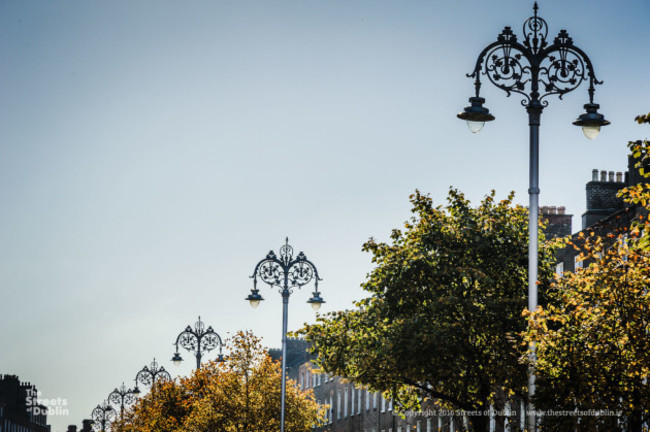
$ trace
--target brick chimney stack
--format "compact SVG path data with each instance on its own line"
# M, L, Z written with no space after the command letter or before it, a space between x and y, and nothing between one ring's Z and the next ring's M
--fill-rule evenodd
M586 186L587 211L582 215L582 229L586 229L599 221L624 208L624 203L621 199L617 198L617 193L627 185L623 180L623 173L619 172L601 170L599 179L598 172L595 168L592 172L592 181L588 182Z
M572 234L572 215L566 213L566 208L563 206L555 207L557 206L542 206L540 209L540 218L545 221L546 225L545 234L548 239L562 237Z

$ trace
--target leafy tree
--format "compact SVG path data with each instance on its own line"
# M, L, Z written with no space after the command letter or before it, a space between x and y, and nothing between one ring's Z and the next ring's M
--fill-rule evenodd
M637 246L650 252L650 222L647 215L650 211L650 181L628 186L619 192L619 196L623 198L628 204L637 206L642 210L638 218L632 225L633 234L638 237ZM631 155L637 162L635 166L641 176L650 179L650 141L647 140L629 141L628 146ZM649 119L646 123L650 123Z
M650 123L650 113L646 114L645 114L637 116L635 119L639 124L648 123Z
M251 431L270 432L279 430L280 390L280 364L269 357L264 351L259 340L249 332L240 332L229 342L231 354L225 363L208 363L188 377L175 381L159 383L126 414L124 420L114 424L113 429L117 432L209 432L213 431L234 432L247 432ZM287 381L285 428L286 432L307 432L322 419L322 410L314 400L312 391L300 391L293 381Z
M323 370L384 393L406 409L417 408L419 398L435 399L442 407L476 412L468 418L475 431L489 430L489 418L483 414L492 403L501 408L511 396L526 398L527 366L520 361L527 351L521 335L526 327L526 321L522 314L527 305L527 281L528 213L526 209L512 204L513 194L503 201L495 202L494 191L474 209L459 190L450 189L447 206L434 207L431 199L416 192L411 198L414 216L405 226L405 231L393 230L390 245L370 239L362 248L372 254L375 266L362 286L371 296L355 304L359 309L332 313L319 318L315 325L308 325L302 330L318 355L318 363ZM543 283L552 279L554 261L551 250L543 247L540 253L540 279Z
M650 254L630 245L630 240L621 235L613 245L596 236L587 239L581 249L580 259L592 261L589 266L574 273L568 272L555 283L550 292L551 302L544 308L540 308L534 314L528 334L530 340L537 342L537 362L538 384L536 396L536 408L543 410L588 412L581 416L548 416L543 419L544 430L559 431L592 431L596 430L640 432L643 421L649 421L647 409L650 405L650 386L646 378L650 375L650 300ZM608 411L611 416L595 416L587 410ZM625 420L619 423L618 415Z
M549 293L549 304L532 314L527 339L537 342L537 362L538 384L536 396L536 408L550 410L588 413L581 416L548 416L543 419L544 430L557 431L592 431L596 430L641 432L643 421L650 422L650 385L647 380L650 373L650 227L647 216L650 205L650 185L646 182L624 188L620 194L633 208L637 217L628 230L602 237L582 233L575 240L566 242L580 252L579 258L590 265L574 273L566 273L555 282ZM642 170L650 158L650 143L646 141L629 142L630 153L637 160L641 175L648 177L650 173ZM587 410L602 411L616 416L595 416Z

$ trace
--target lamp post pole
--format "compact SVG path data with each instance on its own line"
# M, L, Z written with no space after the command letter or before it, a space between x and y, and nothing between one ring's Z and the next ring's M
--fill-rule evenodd
M202 356L205 352L210 351L218 347L219 353L217 361L221 362L225 360L222 353L223 342L219 334L215 332L210 325L206 331L204 323L201 321L200 316L195 324L194 330L188 325L184 331L179 334L175 343L176 351L172 359L175 365L179 365L182 360L178 349L179 345L188 351L193 352L196 358L197 369L201 369L201 360Z
M257 277L272 288L277 286L281 295L283 304L282 321L281 397L280 432L284 432L285 420L286 390L286 363L288 307L289 298L295 287L300 288L314 279L315 283L315 290L312 297L308 301L316 312L324 302L318 290L318 281L322 280L318 275L318 271L312 262L308 260L303 252L299 253L297 257L293 259L293 249L288 243L288 237L285 243L280 249L279 259L272 250L256 266L252 276L254 285L250 295L246 298L254 309L263 299L257 288Z
M534 2L534 15L526 20L523 25L524 41L520 43L510 27L505 27L494 42L485 47L478 57L473 73L466 75L474 79L475 95L468 100L472 103L456 116L466 121L473 134L479 132L485 123L495 118L483 104L486 100L480 96L481 74L487 76L490 82L510 95L516 93L523 95L522 104L528 113L530 133L529 201L528 291L528 308L531 312L537 309L538 246L539 200L539 130L542 111L549 104L544 98L551 95L558 95L560 99L566 94L576 89L583 81L588 81L589 102L584 105L585 111L573 124L581 127L587 138L594 139L602 127L611 124L598 111L599 105L593 102L595 86L603 83L596 78L592 63L585 53L573 43L566 30L561 30L551 44L547 43L548 29L545 20L538 16L538 4ZM535 375L531 368L528 381L529 404L528 415L528 431L533 432L537 429L532 398L535 391ZM529 359L532 367L536 360L534 343L530 348Z

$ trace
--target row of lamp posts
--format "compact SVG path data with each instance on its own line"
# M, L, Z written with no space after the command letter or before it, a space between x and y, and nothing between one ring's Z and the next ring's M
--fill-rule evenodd
M121 419L124 414L124 409L136 403L137 397L141 392L137 384L150 387L157 382L171 380L171 375L164 367L158 364L154 358L150 365L145 365L136 375L134 381L136 385L132 388L127 388L123 381L121 386L114 389L103 403L98 405L92 412L92 418L95 430L102 432L106 431L112 422L118 417L116 407L119 409ZM223 342L220 336L210 326L206 331L204 324L199 318L193 329L189 326L179 334L175 343L176 349L172 360L175 365L180 365L182 359L178 350L179 346L193 353L197 360L197 370L201 367L201 359L204 353L218 347L220 353L215 361L221 362L225 360L222 352Z
M286 387L286 362L288 307L289 298L295 288L300 288L313 280L315 287L312 297L307 301L316 312L324 302L318 289L318 283L321 279L314 264L301 252L294 258L293 248L289 245L287 237L277 256L272 250L256 265L252 276L253 288L247 299L253 308L257 307L263 299L257 288L258 279L273 288L278 288L283 300L282 321L282 335L280 432L285 431ZM127 388L124 383L109 394L108 399L94 409L92 415L96 430L104 432L117 417L117 412L113 406L120 408L120 417L124 416L124 409L133 404L140 392L138 382L149 387L159 380L171 380L170 374L154 360L150 366L145 366L136 375L134 389ZM205 353L218 348L217 361L222 363L225 359L222 351L223 341L219 334L210 326L206 329L200 317L194 327L188 326L178 335L175 344L176 350L171 361L178 366L183 360L179 351L179 346L195 355L197 369L201 368L201 359Z

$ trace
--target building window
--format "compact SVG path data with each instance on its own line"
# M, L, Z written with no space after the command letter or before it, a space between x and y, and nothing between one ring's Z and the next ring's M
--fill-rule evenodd
M390 400L388 406L388 410L391 411L393 410L393 402L394 401Z
M374 393L373 394L373 409L376 410L377 408L377 397L378 393L376 392Z
M350 414L352 417L355 413L355 389L353 386L351 389L351 394L350 399L351 405Z
M494 409L492 405L490 405L489 412L489 423L490 431L494 431L496 426L496 419Z
M343 407L344 412L343 417L346 418L348 417L348 390L346 387L344 390L344 409Z
M368 390L366 388L365 392L366 396L366 409L367 411L370 410L370 394Z
M421 422L422 421L418 420L416 426L416 432L421 432Z
M337 410L336 408L337 414L337 420L340 419L341 411L341 391L339 390L337 394Z
M386 411L386 401L384 397L382 395L381 400L381 411L382 413Z
M574 268L575 270L583 268L583 261L579 259L579 255L578 255L574 257Z
M560 276L562 276L564 272L564 262L559 262L556 266L556 268L555 273Z
M431 418L429 418L427 419L426 428L426 432L431 432L432 427L432 423Z
M360 389L358 391L358 401L357 410L357 414L361 414L362 406L362 399L363 391L364 390Z

